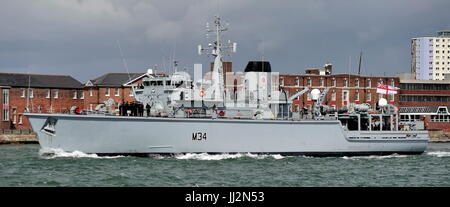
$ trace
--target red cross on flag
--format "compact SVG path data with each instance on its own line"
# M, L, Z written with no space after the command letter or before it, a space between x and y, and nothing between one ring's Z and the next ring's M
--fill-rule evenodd
M386 85L379 83L378 83L377 87L377 91L375 92L382 94L387 94L385 95L392 94L397 94L397 89L399 89L393 86L387 85Z

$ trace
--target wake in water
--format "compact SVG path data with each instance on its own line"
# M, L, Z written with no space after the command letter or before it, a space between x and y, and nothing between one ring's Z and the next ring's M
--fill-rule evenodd
M177 159L184 160L188 159L201 160L218 160L233 159L244 158L263 159L270 158L277 159L281 159L285 158L285 157L278 154L271 155L255 154L248 153L244 154L240 153L234 154L213 154L215 155L204 153L199 153L201 154L195 153L189 153L185 154L182 154L173 156Z
M450 156L450 152L444 151L436 151L434 152L428 152L425 154L438 157L448 157Z
M99 156L96 154L89 154L79 151L68 152L61 149L47 148L45 149L40 149L39 151L39 155L44 158L46 159L63 158L98 158L103 159L120 158L125 156Z
M341 158L345 159L353 160L364 159L381 159L398 158L404 158L408 156L406 155L393 154L391 155L387 155L381 156L377 155L363 156L359 156L349 157L345 156Z

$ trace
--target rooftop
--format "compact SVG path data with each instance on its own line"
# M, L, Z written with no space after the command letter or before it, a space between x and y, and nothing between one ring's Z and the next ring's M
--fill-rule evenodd
M44 88L61 88L78 89L82 89L83 85L77 80L70 76L66 75L54 75L32 74L10 73L0 73L0 85L4 86L17 87L21 87Z
M443 31L438 31L437 34L438 37L450 37L450 30L441 30Z
M106 74L101 76L90 81L93 85L98 86L121 86L132 80L144 74L145 73L108 73Z

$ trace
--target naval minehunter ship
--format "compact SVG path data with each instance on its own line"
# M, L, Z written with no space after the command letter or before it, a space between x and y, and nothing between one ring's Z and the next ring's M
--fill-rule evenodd
M212 28L206 30L215 34L214 41L206 47L198 47L199 53L207 52L214 57L213 70L204 77L193 81L186 72L176 72L169 75L156 73L149 69L141 85L132 86L136 101L152 107L146 117L117 116L107 113L77 115L69 114L44 114L30 113L26 114L38 136L41 149L61 149L65 151L79 151L101 155L125 154L135 155L193 153L245 153L318 156L381 155L397 153L402 154L420 154L426 150L428 142L428 131L416 129L414 123L400 123L396 107L387 103L385 99L380 99L377 109L371 109L370 105L362 104L352 104L348 107L337 110L323 104L328 89L323 90L306 88L292 95L280 89L277 73L272 72L269 62L259 61L251 61L241 75L227 76L227 84L224 84L223 57L227 52L236 51L236 43L221 42L223 32L227 30L220 18L216 16ZM308 95L314 103L310 110L293 110L292 101L303 95ZM242 84L230 84L233 79L239 79Z

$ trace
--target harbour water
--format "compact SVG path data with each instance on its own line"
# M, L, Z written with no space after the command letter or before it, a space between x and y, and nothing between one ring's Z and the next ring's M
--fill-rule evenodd
M450 186L450 143L431 143L425 153L421 155L401 155L379 156L345 157L330 157L322 158L298 156L264 155L243 154L229 155L188 154L169 157L158 156L145 158L120 156L110 157L100 157L79 152L68 153L56 150L53 156L44 156L40 149L39 145L0 145L0 186L150 186L246 186L400 186Z

